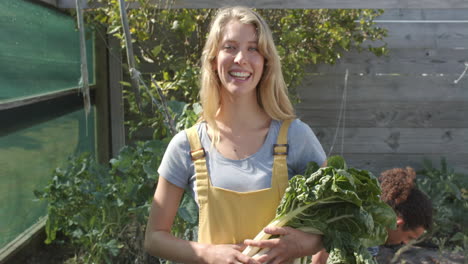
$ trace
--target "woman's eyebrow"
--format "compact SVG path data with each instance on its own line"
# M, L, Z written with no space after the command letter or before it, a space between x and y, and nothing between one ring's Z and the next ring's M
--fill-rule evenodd
M236 43L237 45L238 41L230 39L227 39L222 42L224 43ZM258 40L252 40L247 42L250 44L258 44Z

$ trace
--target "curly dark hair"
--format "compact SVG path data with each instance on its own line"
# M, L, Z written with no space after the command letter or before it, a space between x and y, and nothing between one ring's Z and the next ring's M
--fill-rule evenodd
M402 217L405 223L403 227L405 230L414 229L421 226L429 231L432 227L433 209L432 204L426 194L416 188L414 181L416 177L415 171L410 167L406 167L406 169L400 168L396 168L384 171L379 178L382 191L381 199L391 206L400 217Z

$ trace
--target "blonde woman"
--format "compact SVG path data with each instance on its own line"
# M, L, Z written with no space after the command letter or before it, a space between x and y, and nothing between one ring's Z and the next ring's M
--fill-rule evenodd
M199 123L190 129L179 133L171 140L158 171L160 175L153 201L146 231L145 248L152 255L182 263L286 263L295 258L313 254L321 249L321 237L290 228L265 228L265 232L279 236L274 239L256 242L251 239L274 218L276 209L291 177L303 173L309 161L324 164L326 158L323 149L309 126L295 118L294 110L288 97L279 59L269 27L257 13L245 7L221 8L212 23L202 56L202 68L200 96L203 110ZM174 237L170 232L184 189L190 190L199 206L199 225L198 242L187 241ZM240 253L247 245L269 248L268 253L254 259Z

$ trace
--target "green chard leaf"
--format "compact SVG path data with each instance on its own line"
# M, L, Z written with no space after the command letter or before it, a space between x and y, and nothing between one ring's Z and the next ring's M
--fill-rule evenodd
M381 190L377 178L369 171L352 168L347 168L346 163L341 156L333 156L327 162L328 166L317 169L310 175L297 175L291 179L280 204L277 209L276 216L268 226L288 226L303 230L308 230L324 236L323 243L325 248L330 254L329 258L327 263L349 263L366 264L375 262L367 251L367 247L383 244L387 237L387 228L396 228L396 216L392 208L380 199ZM243 253L249 255L254 255L257 249L248 247ZM264 235L261 239L266 239Z

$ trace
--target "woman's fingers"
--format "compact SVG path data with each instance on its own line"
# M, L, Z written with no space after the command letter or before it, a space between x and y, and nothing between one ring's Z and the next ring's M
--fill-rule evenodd
M245 244L249 246L263 248L272 248L277 246L279 242L279 239L260 240L259 241L251 240L248 239L244 241Z
M265 227L264 230L265 233L273 235L278 235L282 236L287 235L289 234L292 228L290 227Z
M267 240L256 241L252 240L245 240L244 243L250 246L262 248L267 248L270 250L265 254L254 257L254 259L261 263L276 264L283 264L291 262L296 258L315 254L319 250L322 248L321 239L320 235L311 234L289 227L265 227L264 232L269 234L278 236L279 237Z
M261 263L256 260L240 253L237 257L237 259L240 263L249 264L259 264Z
M234 245L233 244L233 248L237 250L242 252L247 246L245 243L239 243Z

